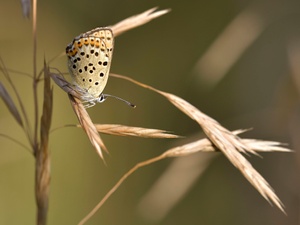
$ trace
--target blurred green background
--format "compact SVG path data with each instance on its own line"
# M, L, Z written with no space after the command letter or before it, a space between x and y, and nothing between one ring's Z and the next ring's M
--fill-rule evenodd
M285 224L294 225L299 224L299 150L300 115L299 101L300 79L300 2L295 0L229 1L140 1L136 0L118 1L84 1L74 0L62 1L38 1L38 68L42 69L44 57L48 60L60 54L74 37L95 27L111 25L121 20L156 6L161 9L172 8L171 12L143 26L116 37L115 48L111 72L123 74L160 89L180 96L231 130L242 128L255 128L242 136L288 143L295 153L274 153L262 154L263 158L255 157L248 158L253 165L269 182L285 205L288 216L283 215L276 207L271 207L222 154L196 154L180 159L168 159L141 169L127 180L87 224L124 225L143 225L162 224L166 225L189 224L222 225L229 224ZM135 103L138 107L134 110L120 102L111 99L88 110L95 123L108 123L164 129L187 137L187 140L155 140L101 135L110 153L105 156L107 167L103 164L83 132L76 128L62 128L51 133L50 145L52 162L52 173L48 224L76 224L93 208L126 171L139 162L158 155L171 147L202 136L199 126L179 111L159 95L122 80L110 78L104 93L116 95ZM34 195L34 158L28 151L0 136L0 224L35 224L36 210ZM33 69L32 60L33 47L31 21L23 17L20 2L0 0L0 55L8 68L32 74ZM54 104L52 129L77 122L66 94L54 84ZM0 133L8 135L28 145L24 134L1 100L0 105ZM32 120L33 114L32 84L29 78L16 73L10 73ZM67 73L66 57L59 57L50 66ZM1 73L0 80L12 94L11 89ZM167 199L173 192L176 199Z

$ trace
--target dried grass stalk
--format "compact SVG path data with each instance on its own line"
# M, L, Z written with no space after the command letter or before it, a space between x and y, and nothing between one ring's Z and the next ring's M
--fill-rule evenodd
M153 8L148 10L142 13L128 18L112 26L111 27L112 30L114 34L114 36L117 36L129 30L142 25L149 22L154 19L163 15L169 12L171 10L169 9L162 10L155 12L154 11L158 8L156 7Z
M79 223L79 225L83 225L98 211L109 198L120 186L127 178L139 169L148 165L150 165L156 162L169 157L180 157L199 152L206 152L219 151L219 148L216 148L209 139L205 138L184 145L175 147L165 151L165 152L158 156L138 163L122 176L119 180L102 199L90 212L89 214L82 219ZM262 152L277 151L290 152L290 150L284 147L280 147L278 142L266 141L250 139L242 139L240 140L245 143L243 144L252 146L254 151ZM238 134L246 130L238 130L231 133ZM274 194L278 201L282 204L275 194ZM282 209L283 213L285 211Z
M41 119L40 136L41 143L38 149L35 153L36 161L36 185L35 189L36 193L36 200L38 209L37 220L38 224L46 224L47 215L48 209L48 204L50 181L50 161L49 144L48 146L49 140L49 134L51 123L52 114L53 96L53 91L50 86L50 82L49 69L44 64L44 93L43 110Z
M78 225L82 225L86 223L102 206L108 199L120 186L127 178L140 168L149 165L162 159L165 158L163 155L161 155L142 162L140 162L137 164L122 176L119 180L109 191L96 206L92 209L88 215L83 218L78 224Z
M165 133L168 131L157 129L153 129L138 127L134 127L121 125L113 124L95 124L96 129L97 127L98 132L114 135L123 136L132 136L146 138L178 138L181 136Z
M247 147L252 149L256 151L257 152L291 152L293 151L287 148L281 146L284 144L274 141L269 141L253 139L241 139L241 140Z
M203 113L198 109L183 99L175 95L161 91L152 87L136 81L127 77L115 74L110 75L128 80L138 85L156 92L165 97L180 110L194 120L201 126L208 138L204 139L171 149L157 157L139 163L126 173L106 195L96 207L79 224L85 223L104 203L130 175L138 169L167 157L175 157L182 156L200 151L213 151L220 150L229 160L234 166L238 168L245 177L260 193L266 200L275 204L278 208L284 212L283 205L270 186L267 182L252 166L243 156L241 153L248 153L257 154L256 151L282 151L288 151L290 150L279 146L281 144L277 142L260 141L248 139L244 140L239 137L222 126L215 120ZM71 85L62 78L54 74L52 77L59 86L68 93L73 108L83 129L85 130L91 142L97 150L101 158L103 158L100 146L106 150L98 134L97 129L90 119L88 114L79 99L80 94L76 93ZM170 10L164 10L153 13L156 7L141 14L129 18L113 26L112 29L116 36L128 30L146 23L151 20L168 12ZM139 130L133 131L133 128L123 127L110 127L110 131L119 134L122 132L127 135L142 135L143 130Z
M209 139L205 138L203 139L197 140L184 145L175 147L170 149L162 154L166 157L177 157L184 156L195 153L200 152L218 152L221 150L215 146ZM241 142L246 146L247 146L257 153L260 152L275 152L273 151L282 152L291 152L291 150L287 148L280 146L282 144L278 142L272 141L268 141L253 139L240 139ZM243 130L232 131L233 134L237 134L245 131Z
M79 99L69 94L69 98L72 105L72 107L78 119L81 126L88 136L91 143L94 147L101 158L102 159L104 160L102 151L101 149L106 150L104 151L108 152L101 138L100 137L96 128L83 105Z
M239 169L244 176L259 192L268 202L272 202L283 212L285 212L283 208L284 207L282 203L266 180L252 167L252 165L239 153L242 152L244 153L249 152L256 155L255 150L251 148L251 145L245 145L238 136L223 127L215 120L206 115L189 103L181 98L175 95L165 92L156 89L148 85L139 82L127 77L115 74L112 74L112 76L117 77L128 80L138 85L151 90L160 94L167 98L170 102L187 115L192 119L196 121L202 128L210 141L219 149L220 149L229 160L235 167Z
M285 212L283 208L284 207L282 203L266 180L255 170L252 166L239 152L249 152L255 154L254 150L250 148L250 145L245 145L238 136L235 135L225 128L221 126L218 122L204 114L193 106L184 100L174 95L164 92L159 91L157 92L165 96L169 101L186 114L191 118L195 120L202 128L212 143L223 152L225 156L229 159L231 163L241 171L244 176L260 193L267 201L272 202L282 211Z

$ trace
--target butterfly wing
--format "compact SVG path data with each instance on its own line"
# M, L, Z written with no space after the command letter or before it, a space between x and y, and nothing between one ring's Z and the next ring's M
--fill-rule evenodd
M73 42L68 45L66 49L66 52L68 56L68 67L75 84L81 91L83 93L82 98L85 101L94 101L99 98L105 87L108 79L111 63L113 51L114 39L113 34L111 29L107 28L97 28L95 29L80 35L73 40Z

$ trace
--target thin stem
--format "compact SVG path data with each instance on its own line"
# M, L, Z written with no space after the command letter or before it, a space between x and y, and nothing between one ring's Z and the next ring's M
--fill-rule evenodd
M102 206L108 199L119 187L128 177L140 168L148 165L158 161L167 157L163 154L145 161L141 162L137 164L121 177L119 180L113 187L102 199L87 216L80 221L78 225L82 225L88 221Z
M37 75L36 70L37 72L36 63L36 58L37 42L37 38L36 34L37 26L37 0L33 0L33 75L35 80Z
M37 75L37 0L33 0L33 87L34 107L34 130L33 145L34 143L33 149L35 155L38 147L38 103L37 86L38 82Z
M0 133L0 137L1 136L8 139L24 148L27 150L28 150L28 152L32 153L32 150L25 145L19 141L5 134Z
M15 74L23 75L31 79L33 78L31 74L21 71L15 70L16 69L5 68L8 72L17 73ZM3 69L0 65L0 70L3 70L4 68ZM3 62L0 63L3 64Z

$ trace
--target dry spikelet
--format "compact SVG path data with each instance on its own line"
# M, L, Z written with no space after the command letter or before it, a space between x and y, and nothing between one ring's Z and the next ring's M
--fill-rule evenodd
M112 26L111 27L112 30L114 34L114 36L117 36L129 30L142 25L149 22L154 19L163 15L169 12L171 10L169 9L162 10L155 12L154 11L158 8L156 7L153 8L148 10L142 13L128 18Z
M97 130L83 105L79 99L69 94L69 98L72 105L72 107L79 121L81 126L86 133L91 143L94 147L101 158L102 159L104 160L102 151L101 149L106 150L104 151L108 152L104 144L97 131Z
M224 153L224 154L235 167L239 169L244 176L259 192L269 203L273 202L281 211L285 213L283 204L274 192L274 191L268 183L252 166L239 152L249 152L253 154L256 154L254 149L250 149L251 145L243 143L240 138L230 131L223 127L216 121L203 113L195 107L181 98L172 94L158 90L148 85L139 82L127 77L115 74L112 75L112 76L128 80L138 85L151 90L160 94L167 98L170 102L187 115L192 119L196 121L202 128L209 139L218 149ZM193 147L192 143L189 147ZM188 149L187 152L191 152Z
M220 151L209 139L205 138L184 145L175 147L165 151L165 152L158 156L138 163L122 176L119 180L102 199L90 212L89 214L82 219L79 223L79 225L83 225L99 210L108 199L120 186L128 177L141 168L152 164L168 157L179 157L188 155L193 153L200 152L205 152ZM278 142L266 141L250 139L240 139L245 145L249 145L253 147L255 151L267 152L272 151L277 151L290 152L289 149L277 146L281 144ZM243 132L246 130L238 130L231 133L238 134ZM273 193L274 197L282 204L275 194ZM272 198L269 199L273 200Z
M291 152L293 151L289 149L281 146L282 144L282 143L274 141L269 141L253 139L241 139L241 140L245 146L246 145L249 148L256 151L257 152Z
M177 157L184 156L195 153L200 152L215 152L215 151L219 152L221 150L214 145L212 143L209 139L205 138L203 139L198 140L183 145L172 148L163 153L166 157ZM258 152L291 152L291 150L287 148L285 148L281 146L282 144L278 142L272 141L268 141L253 139L240 139L240 140L243 144L257 153ZM235 135L245 131L243 130L238 130L231 133L235 134Z
M38 149L35 154L36 160L36 184L35 188L36 194L36 199L38 211L38 217L37 215L38 224L46 224L47 215L48 209L48 204L50 177L51 172L50 171L50 161L49 144L48 146L49 138L49 134L51 123L52 114L53 96L53 91L50 86L50 82L49 69L44 64L44 90L43 111L41 119L40 135L41 139L41 143Z
M179 138L179 136L177 135L165 133L168 131L157 129L153 129L138 127L134 127L121 125L111 124L95 124L96 129L97 127L98 132L114 135L125 136L132 136L146 138Z
M219 151L207 138L199 140L167 150L163 155L166 157L177 157L162 174L149 189L145 195L142 198L139 204L138 208L140 215L149 220L157 223L162 220L168 214L189 190L196 180L200 177L202 172L207 168L211 161L216 155L214 154L201 154L195 155L192 153L203 152L208 152ZM245 145L249 144L257 152L262 152L279 151L288 152L291 150L278 146L281 144L277 142L264 141L251 139L240 139ZM232 132L237 135L247 130L238 130ZM189 155L191 157L180 157ZM171 188L176 186L176 190ZM172 189L172 192L168 190Z
M140 215L147 219L156 223L160 222L177 204L190 189L193 184L200 178L201 174L210 164L213 158L215 158L216 154L192 154L199 152L211 152L216 151L220 152L207 138L199 140L167 150L164 154L167 157L177 157L159 177L142 198L139 204L138 208ZM249 139L240 139L245 145L249 144L257 152L261 152L280 151L289 152L290 150L279 146L281 143ZM232 132L237 135L248 130L238 130ZM182 156L186 156L189 155L189 157L179 157ZM177 188L173 189L174 185Z
M267 201L272 202L282 211L285 212L283 208L284 207L282 203L271 187L268 183L252 166L239 152L250 152L255 154L255 151L241 141L239 137L235 135L225 128L220 125L219 123L201 112L193 106L187 102L180 98L174 95L167 93L159 91L159 93L165 96L169 101L186 114L191 118L197 121L204 131L208 137L211 142L221 150L234 166L238 168L249 182L254 186Z

